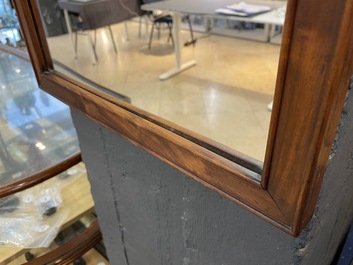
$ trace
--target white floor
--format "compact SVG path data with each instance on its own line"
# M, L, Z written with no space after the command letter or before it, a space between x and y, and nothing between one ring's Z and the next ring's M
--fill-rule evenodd
M132 103L138 107L233 148L259 160L263 160L266 144L270 117L271 113L267 109L268 103L272 101L274 90L280 46L271 44L213 35L209 36L199 33L195 34L198 39L195 47L189 46L182 49L184 61L196 59L197 65L170 79L163 81L158 80L158 75L174 67L174 58L172 44L167 42L167 30L162 31L161 39L154 35L151 51L148 47L146 34L138 38L138 23L134 21L127 22L130 40L126 40L123 24L112 26L115 40L117 44L118 54L114 53L108 29L100 29L97 34L97 52L99 60L97 64L93 65L89 43L87 38L79 35L78 52L78 59L74 58L71 41L68 35L48 38L52 56L56 59L89 78L106 87L131 97ZM190 40L189 31L183 31L182 35L183 41Z

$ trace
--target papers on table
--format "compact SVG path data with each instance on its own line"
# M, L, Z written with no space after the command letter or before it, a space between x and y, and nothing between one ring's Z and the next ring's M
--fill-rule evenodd
M229 5L224 8L220 8L215 10L216 14L217 13L228 15L233 15L246 17L270 11L272 9L268 6L261 5L249 4L244 2L240 2L232 5Z

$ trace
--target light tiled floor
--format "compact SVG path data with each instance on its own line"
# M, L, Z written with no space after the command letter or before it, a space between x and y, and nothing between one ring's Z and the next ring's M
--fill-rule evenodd
M129 42L125 38L123 23L112 26L118 49L118 54L114 53L109 34L108 29L99 29L97 35L97 52L99 59L98 63L93 66L92 62L88 38L79 35L78 59L74 59L72 46L68 35L48 38L52 56L56 59L96 82L108 88L119 92L130 97L134 105L138 107L233 148L259 160L263 160L266 144L270 117L271 113L266 109L266 105L271 101L274 91L280 46L271 44L220 36L197 33L197 43L195 47L191 46L182 48L183 62L193 59L197 59L197 65L170 79L163 81L158 80L158 75L174 67L174 55L171 43L167 43L167 31L162 32L161 40L154 36L151 51L147 45L147 36L138 37L138 24L135 20L127 22L129 33ZM183 42L189 39L188 31L182 31Z

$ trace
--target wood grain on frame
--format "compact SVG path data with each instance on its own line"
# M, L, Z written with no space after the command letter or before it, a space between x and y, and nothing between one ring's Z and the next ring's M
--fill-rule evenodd
M14 0L29 51L41 88L68 104L73 108L188 175L203 184L290 234L296 236L310 220L313 212L345 97L353 67L352 62L353 41L350 26L353 22L353 2L349 0L289 0L288 5L274 103L269 136L261 183L252 174L257 174L249 164L253 161L231 150L228 155L219 151L222 147L188 131L147 113L137 108L68 78L52 70L52 65L39 16L35 0L26 1Z

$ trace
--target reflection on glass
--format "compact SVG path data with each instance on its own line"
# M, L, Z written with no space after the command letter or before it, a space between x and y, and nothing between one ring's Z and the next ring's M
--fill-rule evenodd
M79 151L75 130L72 124L69 110L67 106L39 89L30 63L0 50L0 187L15 181L28 177L60 162Z
M1 0L0 3L0 42L3 44L15 47L18 46L18 42L21 41L21 37L19 29L19 23L13 6L9 0Z
M42 13L52 57L84 76L109 89L123 94L131 98L131 103L156 115L262 161L264 156L271 113L268 108L273 98L279 56L280 42L286 3L282 1L266 1L262 3L271 5L271 12L260 14L262 23L253 22L254 20L216 16L190 15L197 45L190 45L190 32L185 20L182 26L181 39L186 45L182 49L182 62L196 59L197 65L167 80L160 81L158 77L164 72L175 66L175 56L167 24L156 25L154 35L150 34L152 23L151 15L139 17L137 13L123 22L100 26L95 30L87 30L93 29L91 17L87 17L88 11L80 14L81 6L74 12L68 12L69 28L73 31L72 38L62 26L65 21L64 13L52 15L47 10L57 10L55 6L40 2ZM92 17L98 18L102 13L92 11ZM115 13L110 11L103 20L110 20L106 17ZM152 43L149 50L148 44L152 35ZM132 15L131 9L123 11ZM90 26L84 24L88 20ZM47 24L48 19L53 23ZM118 51L114 51L115 44ZM93 3L98 1L88 1Z

